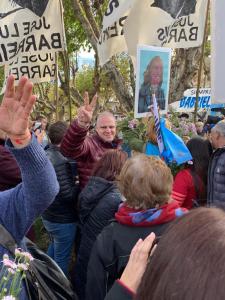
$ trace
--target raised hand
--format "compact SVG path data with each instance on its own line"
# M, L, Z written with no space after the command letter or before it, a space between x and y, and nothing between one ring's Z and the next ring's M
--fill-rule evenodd
M78 119L79 125L86 127L87 126L91 123L92 118L94 110L95 110L97 99L97 94L93 97L91 102L90 103L89 96L88 92L85 92L84 97L84 106L80 107L80 108L78 111Z
M6 89L0 109L0 127L8 136L12 140L22 140L30 136L29 129L29 117L36 99L35 95L32 95L33 85L27 78L23 77L20 79L19 84L15 91L14 84L14 78L12 75L8 77Z

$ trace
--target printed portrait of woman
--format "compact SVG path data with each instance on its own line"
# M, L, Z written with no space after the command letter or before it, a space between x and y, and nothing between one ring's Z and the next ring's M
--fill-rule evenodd
M149 106L153 105L152 95L155 94L158 105L160 110L165 110L165 106L166 104L165 100L164 91L162 88L163 78L163 62L160 56L156 56L151 59L151 60L147 66L147 67L144 73L144 80L139 91L138 109L138 113L144 113L150 111Z

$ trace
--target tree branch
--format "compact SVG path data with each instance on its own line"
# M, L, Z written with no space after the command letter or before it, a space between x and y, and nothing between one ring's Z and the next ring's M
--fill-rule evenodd
M74 0L72 1L73 5L74 13L76 17L81 23L82 26L85 31L89 41L96 52L97 54L97 40L98 40L96 36L94 31L93 30L91 25L87 18L84 14L82 7L80 4L79 0Z
M125 107L127 111L131 111L133 108L133 98L129 91L126 87L126 85L124 81L124 79L114 64L110 61L109 62L105 64L103 68L105 71L112 85L114 91L117 97L121 104Z
M82 0L82 4L87 18L95 34L96 38L99 38L100 34L100 32L97 24L93 15L91 11L90 2L91 1L86 0Z

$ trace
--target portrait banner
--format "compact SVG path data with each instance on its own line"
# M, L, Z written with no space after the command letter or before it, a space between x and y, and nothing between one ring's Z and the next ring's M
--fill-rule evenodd
M106 11L104 17L103 22L103 26L100 37L98 43L98 50L100 65L104 65L112 56L122 52L127 52L127 47L126 42L124 36L124 26L128 16L131 8L135 0L110 0Z
M225 103L224 76L225 78L225 55L224 57L225 49L225 26L223 25L224 21L225 1L223 0L217 0L211 2L211 71L212 103L216 104L217 103Z
M134 57L136 56L136 48L138 44L142 44L162 47L175 48L184 48L197 47L201 45L203 41L204 29L207 6L207 0L139 0L135 0L124 27L124 33L129 54Z
M146 46L138 46L137 51L137 61L136 82L135 105L134 111L135 113L135 117L139 118L148 116L150 109L153 104L153 95L155 95L158 107L161 113L166 113L168 108L169 87L170 81L171 54L171 48L166 48Z
M14 61L19 57L31 55L37 55L41 53L62 51L66 49L66 45L62 13L62 5L60 0L0 0L0 65L8 64Z

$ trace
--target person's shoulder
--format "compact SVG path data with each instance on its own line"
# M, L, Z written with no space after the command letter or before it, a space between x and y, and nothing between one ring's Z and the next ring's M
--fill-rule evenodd
M117 237L118 224L116 220L112 220L102 231L99 235L97 239L98 240L99 248L100 249L106 248L105 247L105 245L109 245L114 243L115 239L116 235Z
M176 174L173 187L175 188L183 186L182 185L182 184L186 184L184 185L190 184L192 183L192 179L191 170L190 172L189 168L186 168L181 170Z
M104 265L107 265L111 263L114 259L115 254L114 252L116 241L115 229L116 221L112 221L109 225L106 226L98 236L93 249L92 253L98 253L98 256L101 257L102 262L104 262Z
M185 168L181 170L176 174L176 178L188 176L188 178L191 174L190 175L190 170L187 168Z

